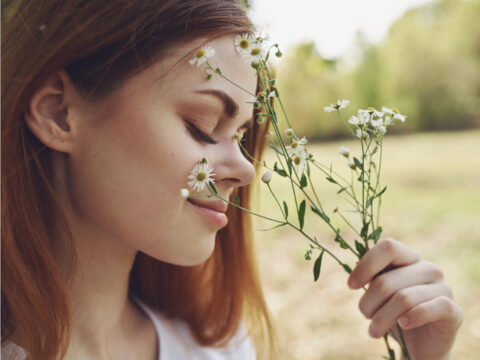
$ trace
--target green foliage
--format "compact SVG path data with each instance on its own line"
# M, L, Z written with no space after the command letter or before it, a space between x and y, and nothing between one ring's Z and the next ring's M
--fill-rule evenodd
M348 117L353 109L373 106L379 109L383 106L398 108L402 114L407 115L407 121L388 130L392 133L439 130L453 130L465 128L480 127L480 71L478 65L480 61L480 28L477 24L480 16L480 2L463 0L438 0L406 12L404 16L393 24L385 41L377 45L368 44L361 34L357 34L356 52L360 54L352 68L339 61L322 58L312 42L301 44L280 63L279 76L279 87L288 113L296 116L292 118L297 134L309 134L310 139L333 139L347 136L348 132L335 115L325 113L323 107L341 98L352 101L345 111Z

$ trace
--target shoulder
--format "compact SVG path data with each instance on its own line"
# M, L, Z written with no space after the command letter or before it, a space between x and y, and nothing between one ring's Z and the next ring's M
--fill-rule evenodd
M26 353L24 349L15 343L8 340L3 340L1 346L1 356L0 358L6 360L24 360L26 357Z

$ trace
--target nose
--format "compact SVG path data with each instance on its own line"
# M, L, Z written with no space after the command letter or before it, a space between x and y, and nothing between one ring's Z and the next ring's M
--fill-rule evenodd
M254 165L246 158L238 144L234 140L230 143L225 145L219 152L219 154L216 160L215 171L216 175L215 180L217 184L223 184L224 188L245 186L252 183L255 179L256 173Z

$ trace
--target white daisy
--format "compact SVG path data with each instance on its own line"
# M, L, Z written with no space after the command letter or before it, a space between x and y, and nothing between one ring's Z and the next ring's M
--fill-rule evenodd
M347 158L349 157L350 151L348 148L342 145L339 149L339 154Z
M349 100L342 100L338 99L336 103L332 104L329 105L331 106L324 107L324 110L327 112L331 112L344 108L349 104Z
M254 42L254 38L250 35L246 33L244 33L244 34L236 36L234 42L236 50L241 54L247 53Z
M194 58L188 61L193 66L196 62L198 67L199 66L208 60L208 58L212 57L215 53L215 51L212 47L208 46L202 46L195 54Z
M266 54L266 51L262 45L257 42L256 42L247 51L243 53L242 54L244 58L248 64L256 63L260 63L264 58Z
M378 118L383 117L384 114L383 113L378 111L374 108L372 107L370 107L364 110L362 109L358 110L358 114L367 115L371 115L371 118Z
M390 109L386 107L382 107L382 112L383 112L391 116L395 120L400 120L401 122L405 122L406 116L399 113L398 109Z
M206 185L210 182L214 183L214 179L211 177L216 174L212 173L215 167L211 167L207 164L209 163L201 162L196 164L192 170L190 176L189 174L188 179L193 179L187 183L188 185L197 191L201 191L205 189Z
M358 110L357 116L353 115L348 121L350 124L355 125L359 127L361 127L369 123L370 121L370 113L366 111L362 110Z
M293 139L291 144L287 146L286 147L286 148L290 155L291 154L295 152L300 152L304 150L304 144L305 146L308 142L306 138L304 137L301 139Z
M306 170L307 166L307 154L306 152L302 150L303 151L297 151L292 153L291 156L292 163L295 169L298 174L301 174Z

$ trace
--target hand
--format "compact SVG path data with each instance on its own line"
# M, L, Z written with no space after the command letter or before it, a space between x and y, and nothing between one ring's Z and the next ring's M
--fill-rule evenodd
M369 283L368 289L359 301L360 311L371 321L369 331L370 335L375 338L381 338L391 327L397 341L401 341L395 325L398 319L402 329L406 345L412 360L430 360L449 359L451 349L457 332L463 320L463 311L453 300L453 293L451 287L444 282L443 272L439 266L424 260L420 255L402 243L388 238L378 242L375 246L369 249L359 261L357 265L350 275L348 282L350 288L358 289ZM377 276L376 275L388 266L390 270Z

